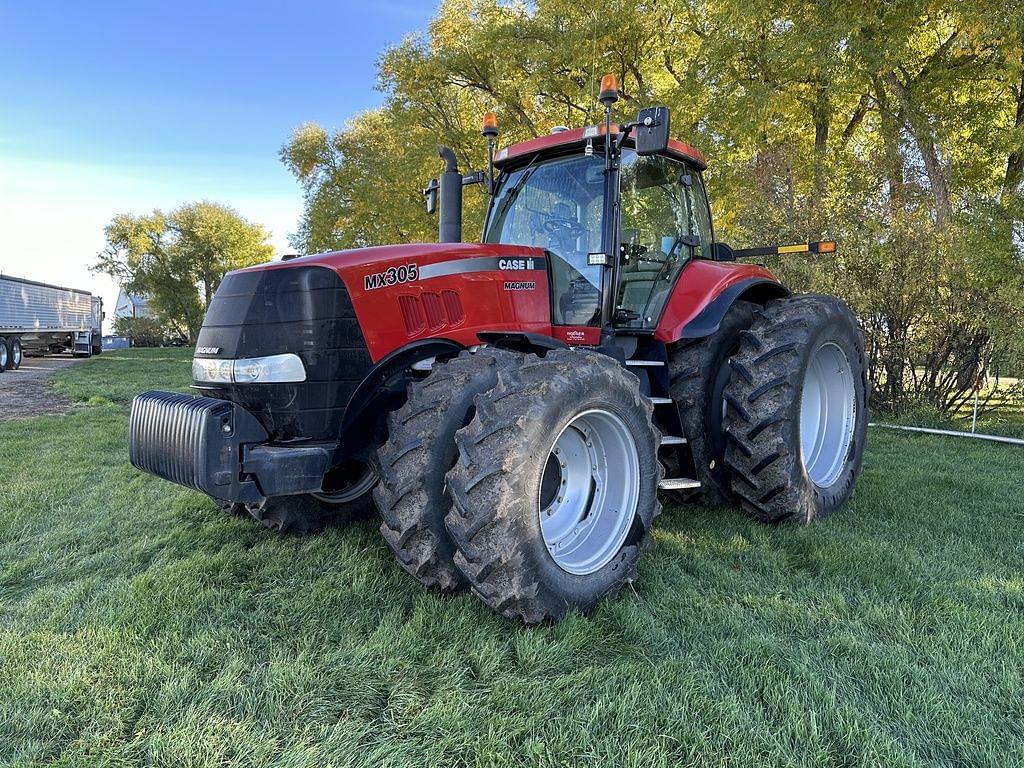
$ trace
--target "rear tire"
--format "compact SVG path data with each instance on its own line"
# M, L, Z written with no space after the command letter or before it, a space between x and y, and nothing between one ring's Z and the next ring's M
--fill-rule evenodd
M723 421L724 391L730 377L729 357L739 350L741 333L753 324L759 307L751 302L737 300L729 309L715 334L697 339L682 339L672 350L669 357L670 393L677 406L684 436L691 451L697 479L701 482L700 490L675 492L681 501L697 501L711 507L732 506L738 502L731 488L731 476L725 466L725 437Z
M476 396L476 413L469 425L455 433L460 458L447 476L454 506L445 521L457 549L454 561L481 601L504 616L531 623L559 619L572 610L585 612L635 578L637 558L649 547L652 520L660 511L656 490L662 474L657 454L660 437L652 422L652 403L640 393L639 380L610 357L592 351L554 350L542 358L530 354L521 366L498 370L498 384L488 393Z
M444 476L456 461L455 431L466 425L473 414L475 396L495 386L499 368L518 365L521 355L496 349L485 348L474 354L467 351L448 361L436 363L427 378L410 384L406 404L389 415L389 438L378 451L374 463L381 481L372 494L382 519L381 532L402 568L425 585L447 591L464 584L464 579L452 560L455 549L445 525L445 517L452 508Z
M728 407L726 418L726 462L733 477L731 485L748 515L765 522L795 521L806 523L831 513L846 501L861 470L868 421L866 369L862 334L850 309L838 298L820 295L801 295L770 301L751 328L743 333L741 347L731 360L732 376L725 390Z
M10 353L7 339L4 337L0 337L0 374L8 369L10 362Z

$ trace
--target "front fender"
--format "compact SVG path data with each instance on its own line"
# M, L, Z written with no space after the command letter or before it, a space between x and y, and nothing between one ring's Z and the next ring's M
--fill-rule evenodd
M354 437L358 443L369 442L366 438L376 432L382 418L390 411L400 406L405 394L406 372L413 363L433 357L455 356L465 347L448 339L438 338L416 341L393 351L374 365L350 397L341 429L342 445L351 444Z

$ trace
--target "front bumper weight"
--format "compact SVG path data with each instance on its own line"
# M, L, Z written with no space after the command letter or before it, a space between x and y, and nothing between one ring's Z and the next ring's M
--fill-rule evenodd
M254 481L242 473L242 458L244 446L263 443L269 438L267 432L253 415L228 401L179 393L148 391L133 399L129 430L129 455L133 466L174 483L200 491L218 500L234 502L260 502L264 496Z

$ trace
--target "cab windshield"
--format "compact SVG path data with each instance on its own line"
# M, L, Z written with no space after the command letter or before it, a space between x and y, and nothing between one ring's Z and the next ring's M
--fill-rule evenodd
M604 173L604 156L595 155L580 155L528 165L504 175L494 200L485 235L484 242L524 245L546 249L550 253L554 323L564 325L600 325L600 300L601 266L587 266L587 254L601 250Z

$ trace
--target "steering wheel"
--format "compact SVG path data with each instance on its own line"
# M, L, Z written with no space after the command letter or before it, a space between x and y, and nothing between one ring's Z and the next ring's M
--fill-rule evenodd
M568 236L576 239L586 233L586 228L581 224L571 219L551 216L547 218L542 225L545 231L549 234L553 235Z

